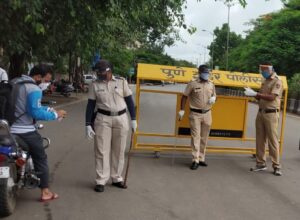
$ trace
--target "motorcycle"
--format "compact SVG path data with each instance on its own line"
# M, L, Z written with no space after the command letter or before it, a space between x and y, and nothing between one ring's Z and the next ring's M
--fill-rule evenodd
M58 92L62 95L66 97L69 97L70 96L72 92L74 92L75 89L72 83L67 82L63 81L62 81L56 85L56 92Z
M15 209L17 200L17 196L20 190L25 188L30 189L37 188L40 184L40 180L37 176L36 172L34 171L34 167L32 159L29 153L28 154L29 149L28 145L18 136L10 133L10 129L8 123L4 120L0 120L0 216L2 217L11 215ZM50 144L50 139L46 138L43 138L43 142L44 148L48 148ZM43 126L39 124L38 129L44 128Z
M76 93L78 92L83 93L88 93L89 89L89 85L84 83L73 83L74 88Z

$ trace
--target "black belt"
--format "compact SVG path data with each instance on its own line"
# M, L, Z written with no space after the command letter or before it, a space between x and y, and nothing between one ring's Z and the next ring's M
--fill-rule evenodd
M274 113L279 112L279 109L259 109L259 112L266 113Z
M202 114L206 113L210 111L210 109L206 110L200 109L196 109L190 108L191 111Z
M108 116L119 116L125 113L126 113L126 109L120 110L122 111L114 112L113 112L101 109L96 110L99 111L97 112Z

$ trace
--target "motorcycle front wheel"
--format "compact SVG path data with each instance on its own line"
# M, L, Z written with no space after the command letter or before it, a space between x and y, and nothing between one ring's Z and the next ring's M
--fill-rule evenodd
M63 93L61 94L65 97L70 97L71 95L71 93Z
M16 206L17 194L17 187L16 183L17 179L17 172L15 164L10 164L10 174L9 178L5 179L0 179L0 217L3 217L8 216L12 214Z

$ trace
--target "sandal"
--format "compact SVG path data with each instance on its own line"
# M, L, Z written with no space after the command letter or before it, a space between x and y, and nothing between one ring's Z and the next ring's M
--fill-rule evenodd
M59 198L58 194L51 192L52 196L48 198L42 198L41 197L40 202L45 202L57 199Z

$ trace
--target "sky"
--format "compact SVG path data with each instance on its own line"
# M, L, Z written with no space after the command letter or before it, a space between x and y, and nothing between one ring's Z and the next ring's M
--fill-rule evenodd
M207 62L209 58L207 47L212 42L213 38L211 34L216 27L220 27L228 21L228 8L222 1L208 0L202 0L199 2L196 0L187 0L187 7L184 11L186 24L191 25L197 28L197 32L191 35L184 29L180 29L180 35L186 43L176 42L174 46L165 48L165 52L173 58L186 60L198 65L201 63ZM229 18L230 30L242 35L245 36L244 31L251 29L251 28L247 23L253 19L255 19L262 15L278 11L284 6L280 0L247 0L247 5L244 9L240 4L237 3L230 7L230 14ZM208 31L201 31L206 30Z

